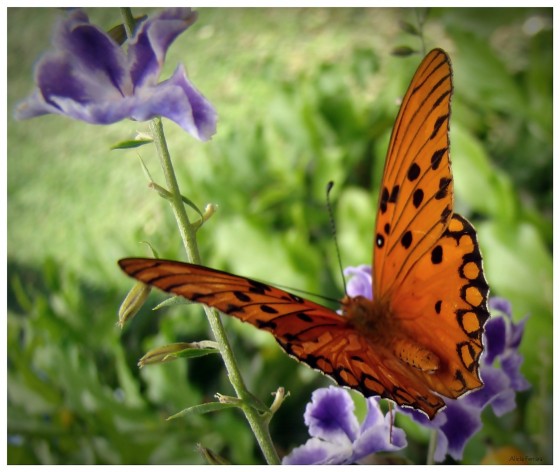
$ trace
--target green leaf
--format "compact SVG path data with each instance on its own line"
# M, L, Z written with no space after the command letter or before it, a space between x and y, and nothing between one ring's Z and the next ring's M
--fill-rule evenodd
M175 357L180 358L190 358L201 357L210 354L219 354L219 350L216 348L192 348L177 352L174 355Z
M218 344L212 341L200 341L202 342L186 343L174 343L152 349L145 354L138 362L139 367L143 367L150 364L156 364L168 362L181 358L190 358L201 357L206 355L219 353Z
M406 57L410 56L414 54L418 54L418 51L407 46L399 46L394 48L393 48L391 52L392 55L402 57Z
M196 414L205 414L210 412L223 410L238 407L238 405L232 403L210 402L190 407L185 409L167 418L167 420L171 420L179 418L187 415Z
M165 307L169 307L179 305L186 305L193 304L193 302L183 297L179 296L174 296L168 298L153 308L152 310L158 310Z
M111 150L122 149L127 149L136 148L153 142L153 140L149 138L141 138L143 139L138 139L122 141L118 143L117 143L110 147Z
M158 252L157 251L150 242L149 242L145 240L139 242L142 244L144 244L148 246L152 253L152 257L155 258L159 258Z
M420 36L421 33L419 31L414 25L407 21L401 20L399 23L400 28L405 32L416 36Z
M216 465L232 465L228 461L210 449L205 447L201 443L197 443L196 447L198 451L205 459L209 464Z

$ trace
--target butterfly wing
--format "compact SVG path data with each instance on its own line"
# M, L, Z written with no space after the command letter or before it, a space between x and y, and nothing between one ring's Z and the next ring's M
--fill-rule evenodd
M424 381L432 390L453 398L482 385L478 372L478 360L482 350L482 328L489 315L486 305L488 286L484 278L481 258L474 228L463 218L453 213L453 182L450 163L448 134L452 85L451 63L443 50L435 49L426 56L419 67L404 98L394 126L384 170L374 240L374 263L373 280L374 298L389 308L403 334L419 345L429 349L440 359L440 367L434 372L423 372Z
M341 384L358 390L367 396L380 395L397 403L422 410L431 418L445 404L435 392L453 398L482 385L478 372L478 360L482 350L482 328L489 314L486 307L488 292L474 228L462 217L453 213L453 184L450 165L448 132L452 83L450 61L442 50L434 50L426 56L415 75L404 99L393 130L384 172L375 233L373 283L374 299L372 303L356 298L345 303L345 318L322 306L259 282L200 266L178 262L150 259L123 259L119 263L125 272L139 280L193 301L203 303L272 333L283 348L292 356L332 377ZM413 356L433 355L436 360L435 367L425 368ZM365 311L372 319L364 321L361 317ZM399 354L395 348L397 344L405 350Z
M443 404L440 398L431 393L425 384L420 372L410 373L384 345L376 346L350 324L346 318L327 308L287 292L256 281L198 265L157 259L130 258L119 261L120 267L129 275L145 283L196 302L205 304L271 333L288 354L331 377L341 385L356 389L366 396L379 395L393 400L399 404L422 409L432 416ZM400 387L407 384L406 390Z
M451 67L447 54L437 49L428 54L419 67L404 98L394 126L388 150L379 198L374 247L374 295L390 294L394 286L400 286L418 259L431 248L444 232L453 213L453 184L450 166L448 132L452 86Z

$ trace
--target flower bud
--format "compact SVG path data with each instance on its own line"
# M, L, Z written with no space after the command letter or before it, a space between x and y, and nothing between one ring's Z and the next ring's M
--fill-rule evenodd
M140 310L151 291L151 286L145 284L141 282L137 282L129 292L119 308L118 314L119 318L117 324L122 329L125 323L134 317L138 312Z

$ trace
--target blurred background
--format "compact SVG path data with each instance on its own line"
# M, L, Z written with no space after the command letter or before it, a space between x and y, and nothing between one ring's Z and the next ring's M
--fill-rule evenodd
M529 315L521 351L525 358L522 370L533 387L517 396L518 409L500 418L486 410L483 429L469 443L462 463L479 464L498 451L510 450L552 463L552 9L280 9L199 9L199 20L171 46L162 78L168 78L178 63L184 63L193 82L215 106L219 115L218 131L210 143L198 143L170 121L163 122L183 194L202 208L212 202L220 208L197 234L203 261L208 266L337 299L343 294L324 194L326 182L334 179L333 203L343 265L370 264L377 193L387 145L399 102L422 56L398 57L391 52L401 46L422 50L422 42L403 22L422 30L426 50L443 47L453 60L455 86L451 124L451 150L456 192L456 209L476 225L492 294L510 299L516 322ZM137 369L136 362L148 349L173 342L207 340L211 335L201 308L181 306L153 312L151 308L166 297L154 291L141 313L121 331L115 326L117 309L132 283L115 265L119 257L152 255L140 241L150 241L161 257L185 260L182 245L168 204L149 188L138 159L140 155L157 183L165 184L152 146L110 152L110 146L148 129L148 124L128 121L101 128L54 115L16 123L11 115L15 105L33 89L33 64L50 42L51 29L61 10L12 8L8 10L8 406L8 462L12 464L142 464L205 463L194 447L199 442L236 464L264 463L242 412L231 410L167 421L168 415L232 391L218 355ZM279 385L292 393L271 423L272 438L282 456L308 438L302 415L313 390L332 382L285 355L269 335L232 319L223 319L249 390L268 404ZM428 433L418 430L409 432L409 447L397 454L399 459L425 464ZM119 9L86 9L92 22L107 30L121 22ZM151 11L135 9L137 17Z

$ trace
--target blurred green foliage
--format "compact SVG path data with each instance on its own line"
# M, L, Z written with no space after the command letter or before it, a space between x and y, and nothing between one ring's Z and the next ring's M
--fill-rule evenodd
M115 327L117 309L131 284L115 264L120 257L151 254L139 241L148 240L164 258L185 258L168 204L148 188L136 156L140 154L158 183L163 183L154 151L148 145L137 149L109 151L110 146L148 128L146 123L125 122L101 128L50 115L27 122L8 120L8 460L10 464L108 464L203 463L195 447L198 442L234 463L262 463L262 458L241 412L229 410L168 421L164 419L185 408L213 400L214 393L233 394L217 355L137 369L136 362L150 348L178 341L198 341L211 336L200 308L180 306L153 313L145 307L122 332ZM220 130L209 144L195 142L174 125L166 122L166 131L183 193L201 208L211 201L220 209L198 234L205 265L338 299L343 294L325 202L325 184L334 179L333 201L342 259L345 265L370 263L377 191L398 97L403 94L421 57L391 57L395 47L422 48L419 38L398 26L401 20L417 26L418 11L410 9L200 9L199 21L169 50L166 73L184 61L193 81L218 108ZM442 47L451 54L455 80L451 138L457 209L477 226L491 292L512 300L516 320L530 314L521 350L525 357L523 369L533 388L518 396L518 409L499 419L487 413L484 428L468 446L463 463L478 463L493 449L511 445L528 455L552 462L552 9L442 9L429 10L422 30L427 48ZM292 393L271 423L272 436L282 456L307 439L302 413L313 389L330 381L284 355L269 335L230 319L224 319L239 363L251 391L265 403L280 384ZM32 65L49 40L51 27L60 11L45 9L8 9L8 109L32 88ZM421 464L425 460L426 434L410 431L416 442L399 454ZM117 9L91 9L90 18L107 30L121 21ZM164 296L152 294L146 307L154 306Z

